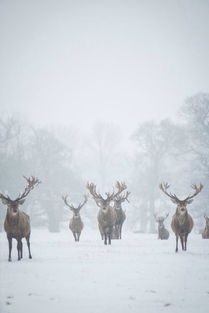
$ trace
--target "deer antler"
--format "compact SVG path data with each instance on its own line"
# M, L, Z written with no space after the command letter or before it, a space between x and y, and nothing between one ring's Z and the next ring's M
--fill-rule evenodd
M74 206L68 203L67 199L68 197L68 195L64 195L66 196L62 196L62 198L66 206L68 206L72 211L74 208Z
M126 182L121 182L121 184L118 180L116 183L116 187L118 190L118 191L115 195L114 193L114 198L118 196L122 191L124 191L127 187L125 183Z
M80 203L78 207L80 209L85 205L88 199L87 195L84 195L84 199L83 203Z
M94 183L90 183L88 182L86 186L89 191L95 200L96 201L103 200L103 197L99 194L96 192L96 185Z
M192 185L192 188L196 191L193 193L194 194L189 196L185 199L183 200L185 201L192 200L195 196L199 194L203 188L203 186L200 182L199 186L198 186L195 184Z
M160 189L169 197L170 197L173 202L178 202L180 201L176 195L171 193L168 193L167 190L170 186L167 182L163 182L165 183L161 183L159 186Z
M7 201L11 201L10 197L7 195L6 196L1 193L0 194L0 199L2 199L2 201L6 200Z
M127 191L125 194L116 196L116 200L123 202L126 200L128 202L129 202L128 197L129 196L131 192Z
M18 201L26 197L34 187L41 183L41 181L39 181L39 179L33 176L32 176L28 178L24 176L23 176L26 180L27 181L27 185L24 191L20 194L19 195L16 199L16 201Z

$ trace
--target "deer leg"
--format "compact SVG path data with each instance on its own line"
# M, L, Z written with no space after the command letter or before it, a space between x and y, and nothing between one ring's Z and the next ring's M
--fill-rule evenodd
M80 239L81 231L80 233L79 231L78 236L78 242Z
M23 244L21 239L20 244L20 256L22 260L23 257Z
M8 236L7 235L9 247L9 254L8 261L11 262L11 258L12 244L12 237Z
M108 244L111 245L111 233L109 233L108 236Z
M22 245L21 238L18 238L17 241L17 247L18 257L18 261L21 260L21 247Z
M177 234L176 237L176 250L174 251L178 252L178 238L179 238Z
M74 231L73 234L75 241L77 241L76 234Z
M104 237L104 244L107 245L107 234L105 232Z
M32 259L32 257L30 249L30 234L26 237L27 247L28 245L29 258Z
M187 242L188 234L186 234L185 237L185 252L187 249Z
M122 239L122 225L120 225L119 230L119 239Z
M184 237L182 236L180 236L181 243L182 249L183 251L184 249Z

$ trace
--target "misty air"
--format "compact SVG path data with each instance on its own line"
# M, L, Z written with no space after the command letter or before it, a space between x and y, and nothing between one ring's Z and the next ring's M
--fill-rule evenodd
M7 313L140 313L207 313L209 305L209 83L209 1L123 0L83 0L79 1L71 0L0 0L0 313Z

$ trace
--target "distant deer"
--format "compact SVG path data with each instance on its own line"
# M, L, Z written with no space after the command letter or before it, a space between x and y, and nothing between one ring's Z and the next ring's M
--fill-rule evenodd
M104 244L107 245L107 240L109 245L110 243L111 245L111 240L114 224L115 226L116 218L116 214L115 210L110 204L119 194L127 188L125 183L121 183L117 182L116 187L119 190L115 193L113 190L112 194L108 193L106 193L106 199L103 198L96 190L96 185L92 183L87 183L87 188L93 197L96 203L100 208L97 217L99 229L101 234L104 239Z
M162 216L156 216L158 215L154 214L154 217L156 221L158 224L158 239L165 240L167 240L169 237L169 231L165 228L164 224L164 220L168 217L169 213L164 217Z
M116 214L116 220L114 228L115 228L116 238L114 239L121 239L122 237L122 227L124 222L126 218L126 215L123 209L122 208L122 203L125 201L129 202L128 197L130 194L131 193L127 191L125 194L116 196L114 200L114 207Z
M7 212L4 224L4 228L7 234L8 241L9 245L9 256L8 261L11 261L12 241L14 237L17 241L18 261L23 257L23 251L22 238L26 238L29 254L30 260L32 257L30 249L30 235L31 231L30 224L30 219L28 215L24 212L19 210L19 205L22 205L24 202L26 197L34 187L38 185L41 182L33 176L28 178L24 177L27 181L27 185L23 193L19 194L19 195L15 200L11 200L7 194L6 196L0 193L0 197L2 201L7 207Z
M69 204L67 199L68 197L68 195L62 197L66 206L71 209L73 213L73 217L70 219L69 226L69 227L73 234L75 241L79 241L82 230L84 226L84 225L81 218L80 213L81 208L86 204L87 200L87 196L85 194L84 197L84 201L77 206L79 207L75 207L71 204Z
M195 191L194 193L183 200L179 200L175 194L169 193L168 194L167 189L171 186L167 183L161 183L159 187L171 200L171 201L177 205L176 211L172 218L171 227L174 232L176 236L176 252L178 252L178 241L179 237L180 237L182 248L182 250L186 251L187 249L187 238L193 227L193 220L191 216L189 215L186 206L192 202L194 197L199 194L203 187L202 183L198 186L196 185L192 185L192 187Z
M205 239L209 239L209 216L208 218L205 214L204 217L206 222L205 227L205 228L202 234L202 238Z

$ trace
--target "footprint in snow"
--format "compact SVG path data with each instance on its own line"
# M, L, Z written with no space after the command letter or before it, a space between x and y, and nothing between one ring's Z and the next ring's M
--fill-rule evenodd
M167 307L171 305L171 303L166 303L165 302L164 307Z
M10 301L6 301L6 305L11 305L12 303Z

